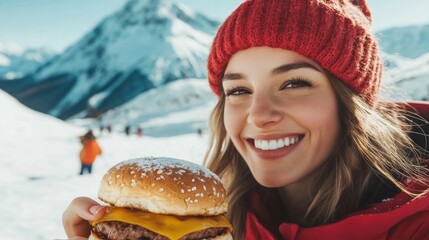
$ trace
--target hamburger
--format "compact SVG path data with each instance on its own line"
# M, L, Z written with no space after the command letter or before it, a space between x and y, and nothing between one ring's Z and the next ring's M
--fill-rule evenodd
M99 199L109 204L102 219L92 222L93 228L89 239L95 240L99 239L118 240L149 239L161 240L222 239L232 239L232 227L225 216L227 209L227 200L226 191L219 177L204 167L194 163L178 159L162 157L148 157L129 160L115 164L102 178L98 194Z

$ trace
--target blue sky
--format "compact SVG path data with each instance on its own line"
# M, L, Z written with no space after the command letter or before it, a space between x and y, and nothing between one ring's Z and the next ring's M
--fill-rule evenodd
M127 0L0 0L0 41L8 40L16 42L25 47L30 47L47 46L59 51L80 39L85 33L89 31L95 26L106 16L121 8ZM429 24L429 0L368 0L369 4L372 10L373 15L374 31L396 26L402 26L425 23ZM244 0L175 0L183 3L193 9L203 13L210 17L220 20L222 20Z

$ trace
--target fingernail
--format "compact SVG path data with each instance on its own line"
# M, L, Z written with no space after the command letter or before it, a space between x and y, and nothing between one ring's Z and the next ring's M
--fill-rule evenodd
M91 206L89 209L90 213L94 215L98 213L97 212L101 209L101 206L93 205L95 206Z

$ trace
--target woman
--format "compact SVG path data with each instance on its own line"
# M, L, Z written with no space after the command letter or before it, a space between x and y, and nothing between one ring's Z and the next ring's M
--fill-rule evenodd
M378 99L382 67L376 40L370 31L371 16L365 1L287 0L250 0L243 3L230 15L217 32L208 60L209 84L219 100L211 116L211 141L206 158L207 166L222 177L229 189L229 206L228 217L234 226L234 239L429 239L429 214L428 173L423 160L425 151L408 136L418 128L415 121L427 127L427 121L407 111L404 106L385 103ZM87 220L98 219L103 213L103 208L89 198L76 198L62 216L67 236L88 236Z

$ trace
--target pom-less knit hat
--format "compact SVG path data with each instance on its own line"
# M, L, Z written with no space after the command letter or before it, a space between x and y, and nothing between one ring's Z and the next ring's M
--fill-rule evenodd
M379 89L382 70L382 65L378 49L378 44L370 29L371 21L371 14L365 0L247 0L238 7L225 21L217 32L208 59L208 65L209 83L215 94L220 95L222 88L222 78L227 64L232 55L238 51L253 47L264 46L275 48L280 48L294 51L316 61L325 69L336 76L357 93L364 98L366 102L372 105L376 102Z

